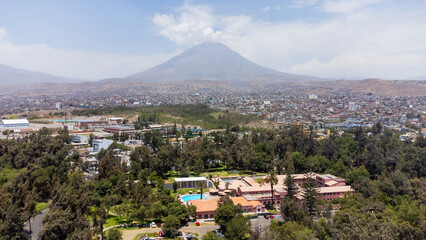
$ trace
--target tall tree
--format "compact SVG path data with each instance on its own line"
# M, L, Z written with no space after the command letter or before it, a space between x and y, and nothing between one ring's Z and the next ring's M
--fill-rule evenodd
M112 228L112 229L108 231L108 234L106 240L122 240L123 238L122 239L122 234L120 230L115 228Z
M179 226L180 228L180 223L179 219L175 216L173 215L169 215L164 219L164 223L162 225L162 229L165 235L170 237L174 237L178 234Z
M310 215L313 215L315 211L316 204L319 192L317 184L314 178L311 174L307 174L306 177L305 181L303 185L303 191L304 205L305 207L308 211Z
M295 195L296 187L296 185L295 180L293 175L289 173L287 173L286 178L284 184L286 188L285 188L287 192L287 196L286 194L287 199L293 199Z
M207 187L205 183L205 181L198 181L197 186L197 188L199 188L201 193L200 195L200 199L202 199L203 195L203 189Z
M265 182L270 184L271 188L271 192L272 206L274 209L274 191L273 186L277 184L278 183L278 179L275 171L273 170L271 171L270 171L266 177Z
M25 212L28 218L29 231L31 232L32 231L31 226L31 218L35 216L38 213L34 210L36 210L36 207L38 196L34 191L31 191L27 196L25 202Z

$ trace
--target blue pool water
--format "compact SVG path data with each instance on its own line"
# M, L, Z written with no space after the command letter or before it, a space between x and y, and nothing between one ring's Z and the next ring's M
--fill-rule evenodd
M190 195L182 197L182 199L186 202L189 200L199 200L200 198L200 194L195 194L197 195ZM205 199L207 198L203 195L202 198Z

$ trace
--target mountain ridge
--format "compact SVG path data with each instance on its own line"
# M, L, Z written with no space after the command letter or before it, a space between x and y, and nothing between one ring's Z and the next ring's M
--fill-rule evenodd
M74 83L83 82L84 80L72 78L58 76L46 73L16 68L5 64L0 64L0 86L17 86L27 84L37 84L45 82L64 83Z
M293 74L280 72L257 64L245 58L225 45L218 43L207 42L195 46L172 58L167 61L152 68L129 76L121 80L153 82L175 82L187 80L212 80L221 81L229 83L254 82L306 81L311 81L330 80L321 78Z

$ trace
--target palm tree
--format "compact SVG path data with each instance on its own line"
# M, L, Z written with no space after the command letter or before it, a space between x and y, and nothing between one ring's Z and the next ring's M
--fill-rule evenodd
M197 188L200 188L201 193L200 198L201 199L202 199L203 193L203 188L207 188L206 187L205 181L199 181L197 184Z
M277 184L278 183L278 179L275 171L274 170L272 171L271 172L267 174L265 181L266 183L270 183L271 185L271 191L272 203L272 207L274 207L274 200L273 185Z

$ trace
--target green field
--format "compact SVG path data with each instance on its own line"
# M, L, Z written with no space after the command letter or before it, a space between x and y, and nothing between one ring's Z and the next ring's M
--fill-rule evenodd
M218 111L208 107L208 106L201 104L196 104L192 105L164 105L156 107L151 106L129 107L123 106L98 109L94 109L74 110L72 114L82 116L105 115L140 115L140 121L147 121L157 123L174 123L174 122L191 126L200 126L206 129L221 129L234 126L242 126L252 122L260 121L264 118L258 116L250 115L244 115L236 113Z

